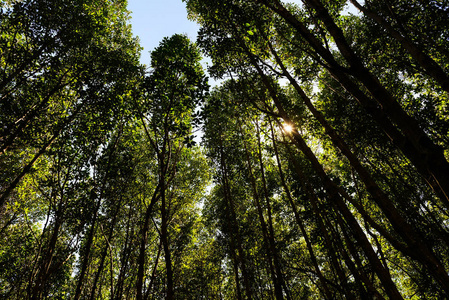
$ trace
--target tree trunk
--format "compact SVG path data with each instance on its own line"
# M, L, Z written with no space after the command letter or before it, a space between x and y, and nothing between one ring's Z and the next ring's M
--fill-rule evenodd
M51 145L59 136L64 129L74 120L81 108L82 107L78 107L63 123L59 125L59 127L47 141L43 145L40 149L15 178L12 182L8 184L6 189L3 192L0 198L0 208L2 208L5 202L13 191L17 186L24 176L30 172L34 164L46 151Z
M47 281L49 275L49 271L53 260L53 256L56 248L56 245L62 223L61 217L57 215L55 221L54 227L50 241L46 251L43 257L39 272L35 281L32 289L32 293L30 298L33 300L37 300L42 299L42 294L44 291L45 285Z
M269 121L272 138L272 141L280 178L282 186L287 197L288 202L294 214L296 222L300 229L306 243L306 246L316 273L317 274L323 289L325 299L329 300L332 299L332 295L330 291L325 278L322 273L320 269L309 238L306 230L300 216L292 197L289 189L286 183L284 173L283 173L276 141L272 124L271 120Z
M274 286L275 295L276 299L283 299L282 286L276 275L275 269L273 265L273 257L274 255L271 250L268 230L260 200L259 194L257 190L256 180L254 176L253 171L250 154L243 130L240 124L239 125L241 134L243 137L243 142L247 161L248 167L249 178L251 183L253 194L254 201L256 205L261 226L264 244L267 260L271 275Z
M318 16L323 22L333 37L341 53L349 63L351 75L355 77L367 88L371 95L378 103L374 103L348 76L332 55L312 33L308 30L306 26L293 16L278 0L274 1L274 5L265 0L255 0L274 11L295 29L329 65L327 67L329 71L349 93L353 95L380 126L390 139L409 159L443 202L449 209L449 164L445 158L443 150L440 146L436 145L418 125L415 119L407 115L395 99L363 65L361 61L354 53L345 40L340 28L335 24L327 12L318 1L307 0L307 3L317 10ZM401 130L398 130L395 125Z
M310 162L317 175L321 178L324 188L328 195L330 204L335 207L336 210L339 211L352 230L352 233L355 239L359 244L383 285L388 295L392 299L403 299L396 286L392 280L391 276L381 263L368 240L362 229L342 199L336 186L327 175L319 162L311 150L307 145L297 130L294 129L291 136L292 141L296 144L298 148L306 157Z
M249 277L246 265L246 256L244 251L242 247L242 244L239 227L237 220L235 209L235 206L231 192L230 187L228 176L228 171L225 154L223 147L222 139L220 134L219 142L220 160L223 175L222 179L225 199L228 210L227 210L230 217L229 221L231 229L230 234L231 238L230 242L235 245L231 249L233 255L235 255L235 248L237 251L238 255L235 257L238 262L241 268L243 277L244 285L246 293L246 299L252 299L252 292L250 284ZM237 293L238 297L242 298L240 290L239 282L238 269L235 268L234 272L235 272L236 283Z
M272 214L270 200L265 175L265 170L263 161L261 143L260 130L259 125L257 120L256 122L256 130L258 146L258 156L260 168L262 184L263 189L266 202L267 211L268 219L268 238L271 255L273 256L273 260L276 276L276 281L275 286L277 285L280 292L280 299L283 297L282 292L282 287L286 287L283 276L281 268L281 263L279 258L279 254L277 250L273 226ZM285 294L288 296L289 294L287 290L285 290Z
M156 272L160 256L162 249L162 244L160 241L157 254L153 268L149 284L147 290L145 294L145 300L147 300L150 294L153 287L153 284L156 278Z
M97 284L104 267L104 264L108 249L109 248L106 244L101 254L100 264L99 265L96 273L94 279L92 286L90 297L90 300L95 300L95 293ZM110 242L112 239L113 234L116 223L118 213L121 207L122 198L121 197L118 205L113 215L113 219L109 225L110 230L107 239Z
M160 188L160 182L156 187L154 191L150 202L146 210L144 218L144 223L141 232L141 238L139 251L138 262L138 269L136 287L136 300L143 300L143 284L145 273L145 253L148 236L150 218L153 211L153 207L157 201L160 196L159 192Z
M360 3L355 0L350 0L351 3L365 15L373 20L378 24L384 28L390 35L392 37L398 41L402 46L419 64L442 88L444 90L449 93L449 77L440 65L429 56L420 49L419 46L414 43L405 35L405 36L398 31L385 19L380 15L366 7L361 5Z
M421 233L416 231L400 214L394 206L392 202L388 197L379 187L342 139L337 134L324 118L315 108L311 102L293 78L289 74L279 59L278 62L285 72L292 84L303 99L306 105L313 114L326 130L332 141L348 159L360 176L368 191L384 213L400 236L404 238L409 247L407 253L426 267L436 280L444 287L449 290L449 276L445 270L443 265L433 251L427 247L427 243L425 243ZM276 93L264 74L259 65L252 59L253 64L262 78L264 84L268 90L282 118L287 122L292 124L290 119L278 98ZM295 140L299 138L299 134L293 134ZM300 143L308 148L304 141ZM296 128L293 132L297 133Z
M301 185L311 203L312 209L316 217L318 227L324 239L325 244L328 255L330 259L331 265L336 273L345 297L349 299L356 299L353 294L351 289L348 284L346 275L339 262L340 260L337 255L339 253L335 247L333 246L332 239L325 225L321 216L322 212L318 205L319 200L312 187L308 182L306 177L302 171L298 163L288 147L287 148L290 158L290 160L293 164L295 172L298 176Z
M173 278L173 272L172 267L171 254L169 246L168 225L168 216L169 212L166 208L167 203L166 202L166 190L164 174L161 177L162 182L161 183L161 216L162 220L161 225L161 238L163 246L165 257L166 272L167 284L166 299L170 300L174 299Z

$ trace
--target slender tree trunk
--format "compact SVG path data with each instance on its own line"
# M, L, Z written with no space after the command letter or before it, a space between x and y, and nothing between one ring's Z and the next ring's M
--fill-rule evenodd
M368 298L380 300L384 298L377 290L373 285L373 283L368 277L363 267L363 264L361 260L358 252L348 234L343 221L340 216L337 215L337 221L340 227L345 241L351 257L345 254L345 259L348 263L348 268L350 264L352 269L351 272L357 275L356 280L361 288L359 288L363 293L365 290L365 285L367 290L363 296L362 294L363 299L368 299ZM340 247L344 247L343 246L340 242ZM351 256L354 262L352 264Z
M226 212L228 228L229 233L230 237L229 243L231 255L233 263L234 277L236 287L237 299L239 300L243 299L240 286L239 271L239 260L236 254L237 248L235 240L235 234L239 234L238 230L234 230L233 225L235 220L231 219L231 210L230 206L232 202L229 198L227 191L227 181L225 172L224 170L225 168L222 164L222 168L223 176L222 182L224 193L224 200L226 204Z
M338 252L335 248L332 242L332 239L325 225L321 216L324 212L319 208L318 203L318 199L313 189L308 182L306 177L302 171L301 168L292 153L290 149L287 147L288 152L296 174L298 175L301 185L306 194L309 199L318 224L317 225L324 239L325 244L328 255L330 259L331 265L336 274L342 288L345 297L349 299L355 299L351 289L350 289L347 281L347 277L341 266L339 262L340 260L337 256Z
M39 273L38 274L36 280L32 289L32 293L30 298L33 300L38 300L42 298L45 287L48 277L50 268L52 263L60 228L61 228L62 222L61 218L57 214L51 238L48 246L43 258Z
M73 299L77 300L81 297L82 287L85 275L86 274L89 263L90 256L90 252L92 247L93 239L95 231L96 226L96 222L98 214L99 205L97 205L97 206L87 238L87 242L84 248L83 259L81 270L81 271L78 277L78 282L75 291L75 295Z
M335 207L336 210L339 211L352 230L352 233L355 239L359 244L383 285L388 295L392 299L403 299L396 286L392 280L388 270L385 269L373 249L370 243L359 224L346 205L340 195L337 187L330 179L325 172L315 155L307 145L297 130L295 128L292 132L291 138L298 148L306 157L310 162L317 175L321 178L324 188L328 195L330 204Z
M331 214L322 214L322 218L334 239L333 238L334 243L333 244L337 252L341 255L342 259L342 264L344 263L352 276L353 276L357 289L354 287L351 287L351 292L355 293L358 289L358 295L355 297L362 299L369 299L373 294L368 293L365 287L369 282L362 281L364 278L361 273L364 272L357 268L354 262L355 258L350 256L348 252L349 244L346 248L344 245L343 240L347 243L354 243L354 241L346 238L345 233L346 228L344 223L342 222L338 212ZM339 226L340 230L337 230Z
M239 227L237 220L235 209L235 206L231 192L228 175L228 171L225 154L223 147L223 142L220 134L219 142L220 160L222 171L223 176L222 177L225 200L227 205L230 225L231 231L230 230L231 242L235 246L231 245L231 250L233 255L235 255L235 251L236 249L238 254L235 258L242 271L244 285L247 299L252 299L252 292L250 284L249 276L246 264L246 256L244 251L242 247L242 244ZM239 282L238 268L234 267L235 276L236 282L237 296L242 299Z
M27 112L18 120L13 124L15 124L14 129L11 127L10 131L4 136L7 137L0 147L0 155L4 154L8 149L21 134L24 128L28 125L30 121L38 116L39 111L43 109L47 105L50 98L57 92L68 84L62 84L61 82L64 76L62 76L57 85L52 89L49 92L38 104Z
M320 269L309 238L306 230L300 216L292 197L289 189L286 183L280 160L279 155L278 149L271 120L269 121L272 138L273 147L275 155L279 173L280 180L287 197L288 202L294 214L296 222L300 229L306 243L306 246L316 273L320 281L324 293L325 299L329 300L332 299L332 295L330 291L325 278L322 273Z
M276 245L274 232L270 199L267 186L265 175L265 169L263 161L261 143L260 130L259 125L257 120L256 122L256 130L258 146L258 156L260 167L262 185L266 202L267 211L268 219L268 238L270 250L272 256L276 274L276 284L281 292L280 297L283 297L282 292L282 286L286 287L281 268L281 264L278 251ZM286 295L288 296L289 292L285 290Z
M101 187L100 195L98 198L94 211L90 229L88 234L87 241L84 247L84 251L81 253L83 262L82 263L81 271L78 277L78 282L75 291L74 300L78 300L80 298L82 289L83 281L89 264L90 256L96 225L97 220L98 216L98 212L100 208L104 190L106 185L109 173L110 166L117 143L120 135L118 135L113 144L109 158L107 164L106 176L103 179ZM92 200L95 198L95 194L92 190L91 196Z
M152 290L154 282L156 279L156 274L157 268L159 261L160 256L162 249L162 244L160 241L157 254L153 268L149 284L147 290L145 294L145 300L147 300Z
M145 258L146 246L148 238L149 225L152 212L153 212L153 208L155 204L160 196L160 190L161 184L159 183L156 187L154 191L150 202L146 210L144 218L144 223L141 232L141 238L139 251L138 262L138 269L136 287L136 300L143 300L143 285L145 273Z
M388 32L390 36L397 40L403 47L424 70L447 92L449 92L449 77L440 65L429 56L421 50L419 46L412 42L408 36L402 34L398 31L385 19L380 15L366 7L361 5L358 1L354 0L350 0L351 3L365 15L373 20L382 27Z
M251 161L250 152L248 148L243 130L239 123L240 130L243 137L243 142L247 161L248 167L249 178L251 183L253 194L254 201L256 205L261 226L263 238L267 261L270 271L271 276L274 286L275 295L276 299L283 299L282 286L280 282L277 278L275 269L273 263L273 257L274 255L271 250L268 230L260 200L259 194L257 190L256 180L253 173L253 169Z
M115 289L111 291L111 299L115 299L119 300L123 298L123 294L125 277L128 271L130 258L133 247L133 243L132 238L134 235L134 227L131 223L132 215L134 211L130 206L129 210L125 241L124 243L120 261L120 269L118 277L115 285ZM113 278L112 267L110 276L112 281ZM111 287L113 286L111 280Z
M327 67L329 71L349 93L353 95L380 126L390 139L409 159L443 202L449 209L449 164L445 158L443 150L440 146L436 145L418 125L415 119L407 115L395 99L366 68L348 45L340 29L335 24L327 12L318 1L307 0L307 3L317 10L318 15L334 38L338 48L350 65L350 74L354 76L367 88L371 95L378 103L373 102L367 95L362 92L354 81L350 79L332 55L310 31L277 0L273 4L265 0L255 0L268 7L289 23L329 65Z
M167 280L167 284L166 299L170 300L174 299L173 278L173 274L171 256L171 252L169 247L168 224L168 216L169 212L167 211L166 204L167 206L166 199L166 194L165 177L163 174L161 177L162 182L161 183L161 216L162 220L161 225L161 238L165 255L166 272Z
M90 300L95 300L95 293L99 279L104 267L104 263L107 255L108 247L106 244L101 254L100 264L99 265L93 281L92 287L90 295ZM110 242L112 239L113 235L118 213L121 207L122 199L121 197L120 200L115 211L113 215L113 218L109 226L110 229L109 232L107 239Z
M46 141L40 149L15 178L12 182L4 186L8 186L3 192L0 198L0 208L2 208L5 202L13 191L17 186L24 176L30 172L34 164L46 151L51 145L59 136L64 129L74 120L81 108L80 106L75 112L64 121L48 140Z

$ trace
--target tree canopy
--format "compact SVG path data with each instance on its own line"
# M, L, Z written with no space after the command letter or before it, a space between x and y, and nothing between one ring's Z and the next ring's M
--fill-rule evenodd
M409 1L305 0L292 2L277 0L184 0L190 18L200 25L197 42L180 33L163 39L152 53L148 68L139 61L141 48L130 27L126 0L65 0L8 0L0 2L0 299L421 299L444 299L449 297L449 42L448 3L444 1ZM201 61L205 55L213 62L205 71ZM222 81L210 89L207 75Z

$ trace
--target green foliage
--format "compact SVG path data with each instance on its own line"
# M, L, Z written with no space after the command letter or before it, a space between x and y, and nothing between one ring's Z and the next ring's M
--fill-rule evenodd
M196 44L180 33L163 39L152 55L147 74L139 63L140 48L130 29L126 1L22 0L0 1L0 299L446 299L449 292L449 253L447 181L447 163L449 139L447 73L448 67L447 4L436 1L364 1L360 14L346 13L354 1L304 0L301 5L273 0L185 0L190 17L201 25ZM201 64L201 53L209 56L213 62L208 74L224 81L209 93L207 79ZM202 145L197 147L194 132L202 125Z

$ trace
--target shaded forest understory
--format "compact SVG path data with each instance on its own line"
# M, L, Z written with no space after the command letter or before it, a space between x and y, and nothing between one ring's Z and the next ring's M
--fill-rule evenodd
M149 68L139 63L141 47L132 35L125 0L1 0L0 25L0 299L428 299L449 299L449 5L447 1L395 0L383 1L331 0L303 0L300 5L278 0L185 0L190 18L202 25L195 43L182 34L165 38L152 53ZM222 82L211 89L201 64L202 54L212 59L207 75Z

